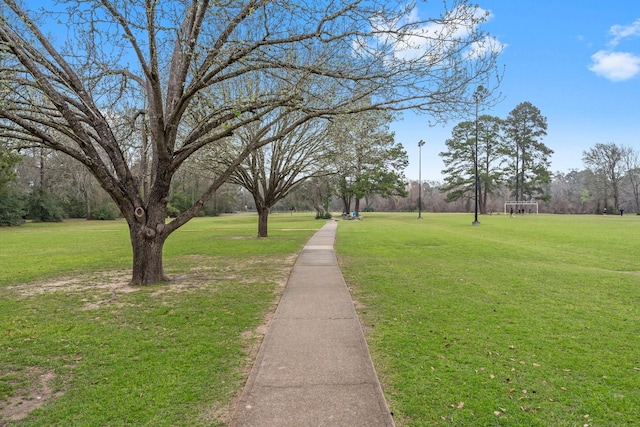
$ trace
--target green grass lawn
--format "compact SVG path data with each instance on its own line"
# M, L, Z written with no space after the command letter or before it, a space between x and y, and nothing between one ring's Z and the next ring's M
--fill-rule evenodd
M344 275L358 305L376 367L398 426L608 426L637 425L640 412L640 216L481 216L481 227L471 227L472 215L427 214L419 221L416 214L367 214L364 221L340 221L336 246ZM125 222L68 221L60 224L33 224L0 230L0 408L21 398L21 405L31 405L44 395L45 404L18 422L0 418L0 425L21 426L183 426L225 426L233 399L242 387L260 336L256 333L286 280L297 250L325 221L315 221L312 214L283 214L270 217L270 238L256 239L257 218L253 214L195 219L170 237L165 248L165 267L173 283L132 289L127 286L132 256Z
M336 246L345 278L362 308L358 309L368 333L369 348L398 426L450 425L455 426L610 426L637 425L640 414L640 216L572 216L530 215L511 217L503 215L482 216L480 227L471 227L472 215L428 214L420 221L415 214L368 214L364 221L341 221Z
M131 252L126 224L121 221L98 222L70 221L59 224L28 224L23 227L0 229L0 407L27 407L44 398L47 403L19 421L0 417L0 425L23 426L206 426L225 425L232 400L243 385L259 335L255 332L273 306L276 295L285 283L296 254L304 243L325 222L313 220L313 214L271 215L269 239L257 239L257 218L254 214L195 219L172 235L165 246L165 269L174 282L134 289L129 287Z

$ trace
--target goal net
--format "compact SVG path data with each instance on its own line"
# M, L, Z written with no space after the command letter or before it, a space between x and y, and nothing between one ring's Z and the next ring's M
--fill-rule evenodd
M538 202L511 201L504 202L504 213L511 213L511 209L513 209L513 213L533 213L538 214Z

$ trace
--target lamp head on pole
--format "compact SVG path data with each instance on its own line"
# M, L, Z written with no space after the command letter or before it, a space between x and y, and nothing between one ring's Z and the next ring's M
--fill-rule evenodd
M425 141L421 140L418 142L418 146L421 147L425 144Z
M478 103L485 98L489 94L487 89L482 85L478 85L473 95L474 100L476 104Z

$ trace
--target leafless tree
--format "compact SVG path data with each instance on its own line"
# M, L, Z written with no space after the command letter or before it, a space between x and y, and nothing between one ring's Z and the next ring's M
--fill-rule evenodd
M615 210L619 209L620 187L622 181L625 175L625 162L622 160L629 155L630 150L628 147L618 146L614 143L599 143L590 149L583 152L583 161L586 167L592 171L597 180L597 182L603 190L603 197L604 207L607 208L610 194L613 198Z
M273 132L281 137L268 144L253 150L235 170L228 181L240 185L252 194L258 216L258 237L268 237L268 218L271 208L307 179L327 175L331 173L326 166L332 157L333 152L330 142L326 137L326 124L318 120L311 120L284 135L280 130L281 127L287 127L290 121L296 120L295 115L291 115L274 124ZM240 147L259 141L259 137L253 132L260 131L260 126L247 126L235 135L241 140ZM270 134L266 134L264 138L270 138Z
M624 152L623 161L626 172L626 178L632 191L636 212L640 214L640 153L630 147Z
M345 0L341 1L233 0L224 3L205 0L62 0L35 11L19 0L0 0L0 137L10 139L16 147L41 146L63 152L85 165L118 206L129 227L133 253L132 284L146 284L167 280L162 263L163 246L170 234L191 219L253 149L282 137L274 133L268 138L260 138L247 145L198 197L193 206L169 222L165 221L167 200L175 173L193 156L206 147L227 144L228 138L248 125L259 123L267 133L274 123L260 120L276 112L301 111L299 122L281 130L285 134L308 120L365 109L419 110L439 121L472 106L471 92L479 83L489 88L494 81L499 45L478 27L488 15L465 0L444 0L441 16L419 20L411 2ZM265 81L268 76L274 82L258 93L245 90L247 81ZM371 99L369 104L358 103L359 99Z

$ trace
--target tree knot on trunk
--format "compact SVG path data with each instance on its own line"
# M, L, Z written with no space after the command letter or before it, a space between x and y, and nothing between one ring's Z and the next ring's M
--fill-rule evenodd
M144 222L146 215L144 208L143 208L139 206L135 208L134 213L134 214L136 218L139 222Z
M149 239L153 239L156 235L157 234L155 230L154 229L149 227L145 227L144 229L144 233L145 237Z

